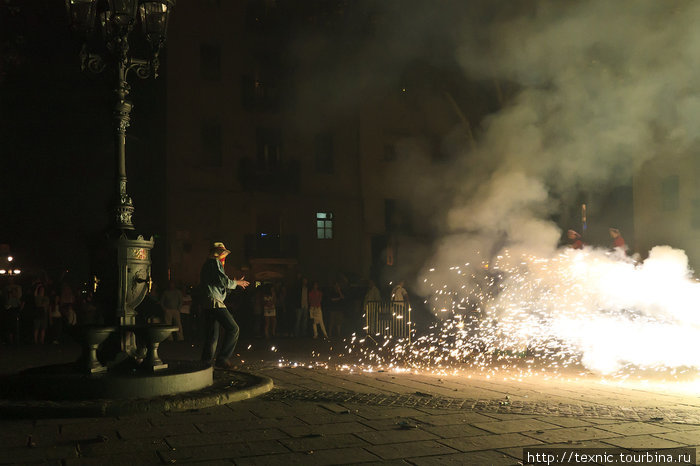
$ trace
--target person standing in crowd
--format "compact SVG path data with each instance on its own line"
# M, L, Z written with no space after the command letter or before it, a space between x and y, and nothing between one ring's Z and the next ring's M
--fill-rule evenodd
M5 296L3 325L8 343L20 343L19 324L22 305L22 287L14 282L14 280L11 276L5 290Z
M40 283L36 286L34 293L34 311L33 328L34 344L44 344L46 333L48 326L50 302L49 297L46 295L44 285Z
M288 335L288 330L291 331L291 327L288 314L286 307L286 288L283 282L277 282L273 287L273 293L275 305L275 314L274 325L276 329L281 327L280 332L281 335Z
M164 314L164 323L168 325L173 325L173 323L178 326L177 339L179 341L183 341L184 339L183 329L181 319L181 311L183 304L183 294L175 285L174 281L170 280L167 289L162 293L160 301ZM168 338L172 340L172 335Z
M331 336L342 337L342 329L344 321L345 305L346 300L341 288L340 283L336 281L330 294L329 325L328 331Z
M50 298L49 325L49 331L51 340L53 344L58 344L63 337L62 335L63 323L63 319L60 308L60 296L54 293Z
M264 326L264 334L266 339L276 336L277 312L277 302L275 288L270 284L264 286L264 289L262 294L263 308L263 314L265 323Z
M381 302L381 294L374 281L370 279L368 282L368 286L363 301L363 310L367 310L368 303L378 303L375 305L379 306Z
M612 246L613 250L619 250L625 253L627 252L627 246L625 241L621 234L619 229L615 228L609 228L609 233L612 240Z
M304 276L294 289L298 293L295 299L296 312L295 325L295 331L294 333L295 337L303 337L307 335L309 314L308 287L308 280Z
M572 229L567 230L567 237L569 241L569 247L573 249L582 249L585 245L580 234Z
M75 313L74 309L75 303L75 295L71 286L67 281L62 281L60 288L60 296L61 312L65 319L68 314L70 314L69 309L72 309Z
M323 318L322 305L323 294L319 287L318 282L314 282L312 289L309 293L308 299L309 303L309 313L312 320L313 338L318 338L318 332L317 327L319 327L324 338L328 338L324 324Z
M80 311L78 321L82 324L94 325L98 324L102 324L101 317L97 311L97 307L94 302L93 292L88 291L84 294L80 304Z
M398 307L402 308L408 304L408 294L404 286L404 281L402 280L397 284L392 291L391 301Z
M201 359L209 363L213 362L219 336L219 326L223 327L226 334L216 358L215 365L220 368L229 369L234 367L233 363L229 360L233 353L238 340L240 330L238 325L224 303L228 291L240 287L244 289L250 284L244 278L232 280L226 275L224 268L226 258L230 252L222 242L216 242L211 246L209 255L202 267L200 274L200 284L203 288L203 316L205 320L206 337Z

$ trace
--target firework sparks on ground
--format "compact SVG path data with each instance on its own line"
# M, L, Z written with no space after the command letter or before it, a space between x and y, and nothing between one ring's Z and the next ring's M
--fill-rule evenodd
M427 302L440 321L426 332L411 339L384 338L379 335L354 336L342 352L355 355L359 370L418 370L436 373L456 373L466 370L492 375L511 373L518 377L530 375L583 375L592 373L616 379L660 377L675 379L693 379L700 367L700 352L693 351L693 343L700 334L700 283L693 281L684 252L664 246L654 248L645 262L637 262L623 254L587 248L581 251L566 249L546 258L506 250L489 264L482 262L451 267L448 272L430 269L424 280L433 292Z

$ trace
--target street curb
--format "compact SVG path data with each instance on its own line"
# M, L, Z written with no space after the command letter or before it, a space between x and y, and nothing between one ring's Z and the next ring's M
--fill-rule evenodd
M197 391L146 399L122 400L111 400L107 399L54 401L50 400L0 400L0 416L16 418L40 418L126 416L135 414L190 411L223 405L256 397L273 389L273 382L271 378L239 371L217 371L213 385ZM241 380L245 385L241 387Z

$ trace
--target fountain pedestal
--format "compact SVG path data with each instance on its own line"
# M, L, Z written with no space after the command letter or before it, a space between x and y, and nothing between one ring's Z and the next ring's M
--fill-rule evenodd
M118 329L115 327L93 326L80 326L73 331L73 337L79 341L82 345L83 351L81 356L77 362L79 370L92 374L96 374L105 372L109 369L99 361L97 355L97 351L100 345L113 333Z
M158 350L160 343L166 339L174 332L178 331L178 327L161 324L152 324L144 326L134 326L133 330L136 336L136 341L139 347L145 346L147 350L146 355L140 366L144 370L152 372L159 371L167 368L168 364L163 362L158 355Z

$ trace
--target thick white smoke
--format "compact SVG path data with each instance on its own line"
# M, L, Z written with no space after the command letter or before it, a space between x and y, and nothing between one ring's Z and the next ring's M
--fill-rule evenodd
M655 157L671 157L689 152L700 136L700 53L700 2L661 2L654 0L591 0L572 2L536 2L529 13L508 19L465 27L458 59L468 77L506 83L511 91L501 110L486 119L448 214L447 228L453 233L437 246L426 285L460 304L484 279L484 265L501 272L495 292L480 296L475 306L499 327L489 337L508 334L509 344L552 348L579 353L584 364L600 372L612 372L625 367L700 366L700 356L689 350L688 344L700 333L700 288L693 278L684 252L667 247L655 248L643 264L599 250L557 251L560 229L547 219L559 206L554 200L575 196L577 190L594 191L628 183L643 163Z

